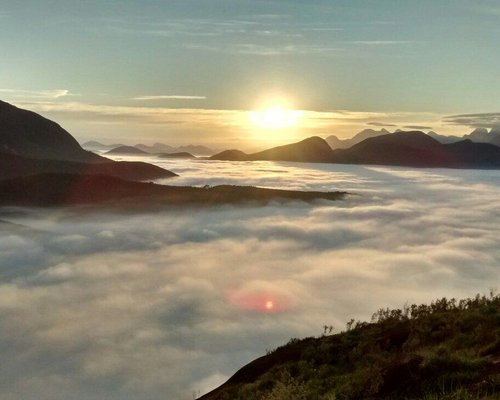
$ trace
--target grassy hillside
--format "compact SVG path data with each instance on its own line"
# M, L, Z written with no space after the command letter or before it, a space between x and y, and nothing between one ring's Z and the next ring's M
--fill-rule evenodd
M236 399L282 400L420 399L439 400L500 399L500 296L492 294L458 301L444 298L427 305L413 305L394 310L382 309L374 314L370 323L351 321L347 324L347 331L329 336L330 327L325 326L325 334L318 338L292 339L289 343L254 361L241 369L225 384L200 399L207 400Z

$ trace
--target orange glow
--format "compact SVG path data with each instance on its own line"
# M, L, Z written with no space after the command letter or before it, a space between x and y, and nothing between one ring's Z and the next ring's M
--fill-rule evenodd
M289 110L281 106L274 106L265 109L249 112L248 115L249 120L254 127L265 129L283 129L297 126L299 120L302 118L303 114L301 111L293 110Z
M289 310L295 308L297 300L292 294L277 287L272 287L272 285L263 285L260 287L251 287L255 285L249 285L249 286L229 291L226 295L227 301L234 306L242 310L267 314L278 314Z

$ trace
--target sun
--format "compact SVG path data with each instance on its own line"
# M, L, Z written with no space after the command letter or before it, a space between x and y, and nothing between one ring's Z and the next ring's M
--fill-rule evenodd
M269 300L265 303L265 308L268 310L272 310L274 308L274 304L273 301Z
M282 129L291 128L297 126L299 121L302 117L303 112L296 110L292 110L280 105L274 105L272 106L257 110L248 112L248 118L251 124L256 128L273 130L274 129Z

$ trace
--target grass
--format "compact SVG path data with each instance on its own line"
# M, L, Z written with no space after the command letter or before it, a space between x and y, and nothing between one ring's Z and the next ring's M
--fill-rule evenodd
M316 338L294 339L241 369L238 373L220 388L201 398L205 400L220 399L271 400L355 400L359 399L404 400L438 400L500 399L500 296L491 294L462 300L442 298L428 305L413 305L394 310L380 309L373 316L371 322L349 321L346 331L336 334L329 334L328 326L322 336Z

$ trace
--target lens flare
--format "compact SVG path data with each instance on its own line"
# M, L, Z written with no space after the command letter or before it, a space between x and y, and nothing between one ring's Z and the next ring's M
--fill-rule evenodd
M226 293L226 298L229 303L242 310L267 314L275 314L287 311L296 307L297 303L297 298L291 293L278 287L268 284L264 285L260 284L250 284L230 291Z

